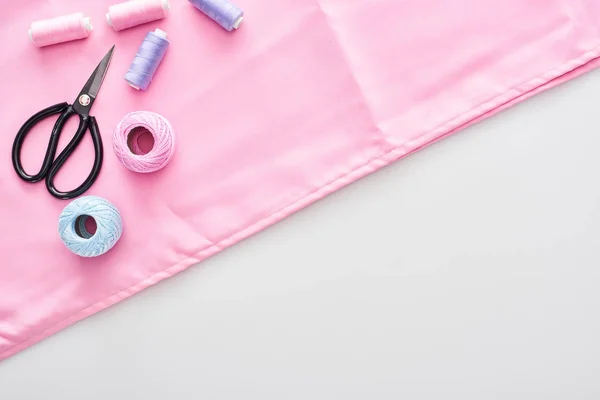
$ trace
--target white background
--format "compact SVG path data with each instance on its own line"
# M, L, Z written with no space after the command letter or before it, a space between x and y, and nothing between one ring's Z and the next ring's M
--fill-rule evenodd
M344 189L205 262L81 322L0 364L0 400L36 399L89 400L104 399L278 399L475 399L600 399L600 75L597 71L553 89L423 150Z

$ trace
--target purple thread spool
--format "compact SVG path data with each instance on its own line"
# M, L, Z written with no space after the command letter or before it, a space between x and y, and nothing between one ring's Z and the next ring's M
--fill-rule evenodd
M215 21L222 27L228 31L231 31L238 28L243 20L244 13L242 9L226 0L189 0L192 4L192 5Z
M138 90L146 90L150 83L168 48L169 44L166 32L157 29L153 32L149 32L138 49L136 56L132 62L128 71L125 76L125 80L134 88Z

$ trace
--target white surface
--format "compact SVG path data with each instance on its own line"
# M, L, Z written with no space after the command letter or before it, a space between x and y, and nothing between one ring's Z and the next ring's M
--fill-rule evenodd
M81 322L0 364L0 399L103 399L257 399L262 400L303 399L458 399L462 400L513 399L600 399L600 72L594 72L528 101L423 150L344 189L246 241L122 303Z

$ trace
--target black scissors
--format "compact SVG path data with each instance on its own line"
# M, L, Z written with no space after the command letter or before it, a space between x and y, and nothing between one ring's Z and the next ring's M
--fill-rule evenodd
M42 110L30 117L19 130L13 144L12 153L12 160L15 171L23 180L33 183L45 179L47 189L53 196L59 199L69 199L77 197L84 193L92 186L99 174L103 160L103 148L100 134L96 119L88 114L100 89L110 63L115 46L113 46L98 65L86 83L73 104L65 103L60 103ZM72 191L64 192L58 191L54 185L54 178L62 166L78 146L89 128L94 145L95 157L93 167L91 172L85 181L78 187ZM24 171L21 160L21 150L26 136L37 123L54 114L60 114L52 130L48 145L40 171L34 175L29 175ZM79 126L74 136L62 152L55 158L58 142L63 129L69 118L74 115L79 115Z

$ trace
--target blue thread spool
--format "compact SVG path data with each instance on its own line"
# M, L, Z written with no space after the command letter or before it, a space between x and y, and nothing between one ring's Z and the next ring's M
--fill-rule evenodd
M131 64L129 69L125 76L125 80L134 88L138 90L146 90L151 82L156 71L162 61L170 43L167 39L167 33L157 28L154 32L149 32L144 39L139 48L134 59Z
M96 257L109 251L121 237L123 229L122 219L116 207L105 199L95 196L83 196L73 201L64 208L59 218L58 229L61 239L67 248L75 254L84 257ZM91 233L86 226L90 218L96 223L96 231Z
M194 6L216 22L222 27L228 31L238 29L243 20L244 13L242 9L226 0L189 0Z

